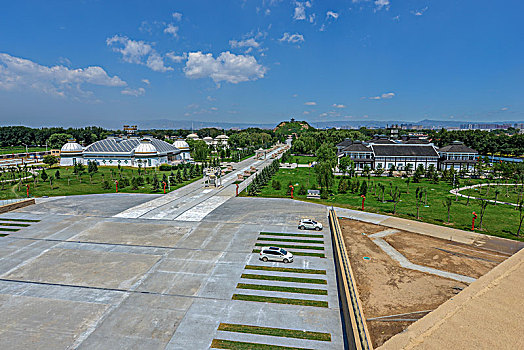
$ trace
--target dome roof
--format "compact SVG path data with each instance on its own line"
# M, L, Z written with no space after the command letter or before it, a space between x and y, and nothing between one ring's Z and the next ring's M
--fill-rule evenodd
M135 151L135 155L155 155L157 154L157 150L155 146L152 143L150 139L144 138L146 139L142 139L140 144L136 147Z
M206 141L213 141L213 138L212 138L208 136L209 137L204 137L203 140Z
M226 135L224 134L223 134L221 135L219 135L215 138L218 140L226 140L230 138Z
M173 145L177 148L181 150L189 150L189 146L188 143L182 140L176 140Z
M61 153L80 153L83 151L83 147L74 140L68 140L68 142L62 146L61 151Z
M189 134L186 138L197 139L199 138L197 134L193 133Z

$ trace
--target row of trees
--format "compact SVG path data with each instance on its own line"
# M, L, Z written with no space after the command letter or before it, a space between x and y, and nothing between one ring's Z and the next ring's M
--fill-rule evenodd
M279 160L274 160L271 164L264 168L263 168L261 172L255 176L252 182L249 186L247 190L248 195L253 196L257 195L262 187L268 184L274 174L278 171L280 164Z

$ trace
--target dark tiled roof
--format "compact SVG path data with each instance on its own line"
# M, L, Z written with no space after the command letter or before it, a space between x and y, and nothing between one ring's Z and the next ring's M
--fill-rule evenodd
M338 147L346 147L352 144L354 142L350 139L346 139L336 145Z
M342 150L344 152L372 152L372 150L361 143L355 143L347 147Z
M428 144L429 142L428 140L416 138L411 138L404 142L406 144Z
M380 138L378 139L374 139L370 141L369 142L369 143L376 144L394 144L396 143L388 139Z
M84 151L84 153L127 153L131 154L134 149L140 144L140 139L136 138L125 139L111 138L98 141L88 146ZM154 138L149 138L159 153L180 153L180 150L172 145L164 141Z
M441 152L447 152L466 153L478 153L478 152L460 142L454 142L451 144L443 147L438 150Z
M389 156L418 157L438 157L438 154L433 146L429 145L415 145L397 144L395 145L372 145L375 155L379 157Z

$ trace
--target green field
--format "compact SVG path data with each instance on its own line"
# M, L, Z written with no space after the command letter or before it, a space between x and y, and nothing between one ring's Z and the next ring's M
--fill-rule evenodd
M317 160L317 157L309 156L300 156L296 155L298 156L290 156L288 161L286 162L288 163L307 164L311 163Z
M471 189L467 189L459 192L462 194L467 196L468 195L474 197L480 197L488 199L495 200L495 196L497 198L497 202L504 202L513 203L517 204L522 197L522 193L523 189L520 185L515 186L495 185L493 186L484 186Z
M26 153L26 149L25 146L18 146L16 147L4 147L0 148L0 154L5 154L22 153ZM28 151L31 152L37 152L46 151L46 147L28 147Z
M39 175L37 185L31 180L22 184L5 184L4 189L0 190L0 199L6 199L26 197L26 184L30 185L30 196L34 197L49 196L82 195L85 194L115 193L115 181L120 179L120 174L130 180L133 176L138 177L138 169L134 168L123 168L119 169L115 167L99 167L98 172L94 173L92 177L86 171L81 175L73 174L73 167L56 167L51 169L46 170L47 174L54 177L56 171L60 170L60 179L53 178L52 186L49 181L43 182ZM120 181L119 192L130 193L152 193L163 194L162 183L158 190L154 192L152 184L146 183L133 190L131 185L123 187ZM142 177L151 179L156 175L161 183L163 175L169 176L171 171L159 171L152 169L142 170ZM186 185L201 178L199 175L198 177L178 183L175 185L171 185L171 191ZM101 186L105 180L109 181L111 188L105 189ZM169 189L166 185L166 193Z
M420 221L466 230L471 230L472 212L480 213L479 201L471 199L467 205L467 198L458 197L457 202L453 195L448 192L453 188L449 183L442 181L434 184L424 179L419 183L409 183L409 193L407 193L408 187L404 178L384 177L373 177L369 180L364 177L358 177L359 182L368 181L368 189L365 202L365 211L391 215L393 211L393 203L390 194L390 182L393 187L398 186L402 193L397 208L396 216L416 220L416 204L415 193L418 186L426 190L427 196L427 204L425 205L425 195L420 206ZM305 195L298 195L298 188L302 185L309 189L318 186L315 169L304 168L280 169L260 192L259 196L266 197L290 197L286 192L289 182L295 186L294 195L295 199L360 210L362 201L359 193L338 193L338 187L341 177L336 177L332 192L329 198L324 200L307 199ZM490 205L486 208L481 231L477 229L480 223L480 215L476 221L477 231L488 234L507 238L524 240L524 237L516 237L519 221L519 212L512 206L502 204ZM450 223L447 223L447 209L442 203L447 196L453 199L450 211ZM281 190L275 190L271 185L271 180L278 180L281 184ZM385 188L384 203L378 187L378 183L384 184ZM505 200L505 190L499 194L499 200ZM468 180L474 185L482 180ZM466 182L462 179L461 186ZM246 196L246 190L241 195ZM481 193L485 194L485 188Z

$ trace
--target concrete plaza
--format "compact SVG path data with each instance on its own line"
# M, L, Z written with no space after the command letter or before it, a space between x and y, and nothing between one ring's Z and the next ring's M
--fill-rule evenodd
M2 218L41 220L0 239L0 343L2 349L208 349L214 339L228 340L304 348L341 349L343 342L336 282L329 229L324 229L321 248L326 257L296 256L293 264L263 263L253 251L262 231L281 233L304 233L296 228L299 218L312 217L326 225L326 209L322 206L281 199L235 198L229 189L208 191L197 184L185 191L195 198L188 202L186 193L172 195L173 199L154 206L162 197L147 195L124 194L80 196L54 199L2 215ZM247 280L243 274L254 273L246 269L252 265L325 270L325 295L314 295L276 291L239 289L238 283L293 287L319 287L311 284L268 280ZM217 329L221 323L290 329L330 333L331 342L222 331ZM327 302L327 307L321 307L238 300L232 300L234 294L309 300ZM259 275L287 277L312 277L299 273L289 272L255 271ZM130 215L141 208L151 209L140 215ZM199 204L210 201L215 203L211 208ZM216 203L212 201L220 193L224 197Z

